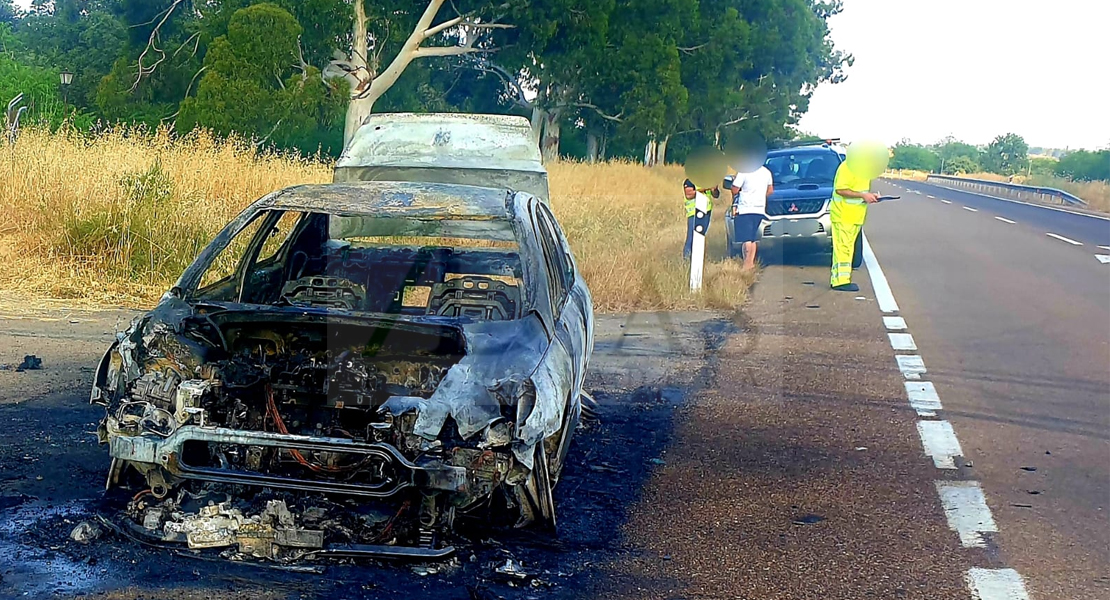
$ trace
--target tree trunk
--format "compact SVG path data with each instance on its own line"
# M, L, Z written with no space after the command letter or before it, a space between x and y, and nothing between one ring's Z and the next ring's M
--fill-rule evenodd
M470 39L464 46L445 46L421 47L426 40L464 21L463 17L457 17L436 25L432 25L436 15L446 0L429 0L426 8L413 30L389 65L379 74L377 64L369 65L367 22L363 0L354 0L354 7L352 55L346 62L344 78L351 82L350 101L345 121L344 142L346 147L370 113L375 102L393 85L411 62L420 57L458 56L476 51Z
M654 137L650 137L647 142L645 147L644 164L647 167L654 167L657 151L657 143Z
M543 118L543 129L541 150L544 163L550 163L558 160L560 156L561 114L561 109L557 108L546 111Z
M668 135L658 142L656 153L655 165L664 165L666 162L667 147L669 142L670 136Z
M589 163L596 163L599 159L599 138L597 134L587 131L587 159Z
M352 82L348 107L345 120L344 139L344 149L349 144L355 133L365 119L370 115L375 99L364 94L366 85L371 80L356 76L357 83ZM354 16L352 29L353 43L353 50L350 59L350 66L356 69L359 74L364 74L368 78L374 76L369 71L367 62L368 54L368 40L367 19L362 0L355 0L354 5Z
M545 113L542 108L536 107L532 108L531 126L533 135L537 144L540 145L542 141L542 135Z
M346 112L344 134L344 149L348 146L353 138L355 133L372 113L372 109L375 102L375 98L352 98L349 102L348 107Z

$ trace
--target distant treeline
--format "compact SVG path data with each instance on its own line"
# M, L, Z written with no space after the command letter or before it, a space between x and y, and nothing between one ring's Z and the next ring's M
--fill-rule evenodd
M1059 157L1030 156L1030 150L1024 139L1019 135L1010 133L998 136L987 147L980 147L949 138L937 144L925 146L904 140L895 146L891 167L896 168L954 175L983 172L1004 175L1024 175L1034 177L1054 176L1076 181L1110 181L1110 147L1099 151L1078 150L1058 153Z

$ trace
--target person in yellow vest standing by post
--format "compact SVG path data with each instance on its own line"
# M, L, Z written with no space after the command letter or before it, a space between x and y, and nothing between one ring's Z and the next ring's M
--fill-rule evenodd
M833 254L830 286L835 291L855 292L859 290L859 286L851 281L853 257L856 241L866 220L867 206L879 201L879 195L871 192L871 182L885 171L889 158L889 150L884 145L873 142L856 142L848 147L846 160L838 168L834 181L834 192L830 207L833 244Z
M719 199L720 195L719 187L706 188L698 189L690 179L686 179L683 186L685 201L684 206L687 219L687 234L683 254L686 260L691 259L695 231L696 215L696 205L698 193L704 194L707 203L706 212L707 220L711 217L714 199ZM702 234L707 234L708 226L707 222L705 229Z

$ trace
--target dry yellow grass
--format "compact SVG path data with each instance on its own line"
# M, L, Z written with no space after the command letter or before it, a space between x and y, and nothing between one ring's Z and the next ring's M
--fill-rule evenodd
M164 133L151 136L117 130L93 137L26 129L14 146L0 146L0 290L18 291L29 295L129 305L150 305L171 284L202 246L247 204L270 191L296 183L330 180L330 168L322 163L256 153L241 141L218 141L201 133L179 141Z
M599 310L613 312L653 309L732 308L741 305L756 274L742 270L739 261L726 259L723 209L729 202L723 198L719 201L709 233L703 293L693 295L689 290L689 267L681 255L686 233L681 184L684 178L681 167L667 166L648 169L632 162L612 162L601 164L563 162L549 166L553 210L566 233Z
M323 162L259 153L238 140L223 141L201 134L177 140L164 133L149 135L117 130L94 136L26 130L14 146L0 146L0 298L65 299L73 304L102 304L150 307L213 235L250 202L271 191L294 184L330 180L330 165ZM710 234L704 293L692 295L688 289L688 269L680 254L685 235L680 167L665 167L649 170L632 163L587 164L561 163L550 166L553 207L569 238L600 311L618 311L736 307L743 302L755 274L741 271L738 262L724 259L723 219L719 210Z
M904 179L920 181L924 181L929 173L921 171L897 169L899 170L891 170L886 172L882 177L898 179Z

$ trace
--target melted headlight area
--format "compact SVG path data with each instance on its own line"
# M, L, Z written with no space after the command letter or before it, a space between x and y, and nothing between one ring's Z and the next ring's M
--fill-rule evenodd
M92 398L108 410L98 432L113 458L107 487L128 485L140 492L127 508L129 525L141 534L164 541L183 541L193 548L236 546L246 555L273 558L320 552L335 544L372 553L367 545L412 546L435 557L458 514L490 508L496 496L521 525L537 518L527 491L530 472L512 454L515 408L509 395L491 393L488 402L501 403L500 414L480 433L463 440L450 418L434 440L413 433L421 409L466 353L462 337L452 329L394 332L371 327L294 324L222 323L207 318L186 320L176 329L147 320L126 333L101 366Z

